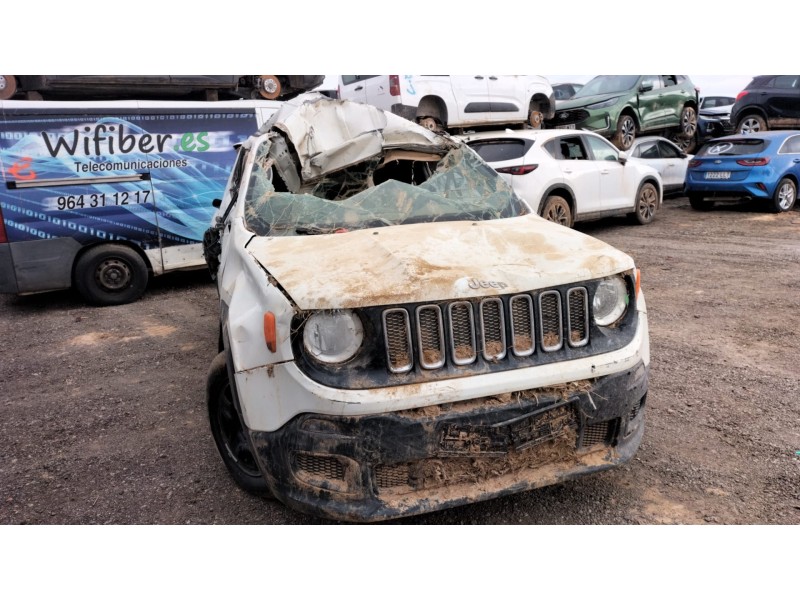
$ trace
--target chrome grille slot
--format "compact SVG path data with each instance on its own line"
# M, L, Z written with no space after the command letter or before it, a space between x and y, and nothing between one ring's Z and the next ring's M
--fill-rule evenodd
M504 358L506 354L506 341L503 306L502 301L497 298L484 299L480 303L480 309L481 327L483 336L482 343L482 349L483 355L486 360L498 360Z
M445 363L444 354L444 341L441 309L435 305L427 305L416 308L416 321L419 343L419 362L424 369L434 369L442 367Z
M559 350L563 346L562 329L562 318L561 299L560 294L556 291L548 291L540 294L539 299L539 318L542 349L548 352Z
M588 334L589 330L588 319L588 293L584 287L568 289L567 296L568 300L567 305L567 329L569 333L569 344L573 347L580 347L588 344Z
M533 304L531 297L527 295L518 295L510 298L510 315L511 321L512 341L511 345L513 352L516 356L527 356L532 355L535 349L534 337L534 327Z
M409 317L408 312L404 309L391 309L383 312L382 317L389 370L394 373L404 373L410 371L413 366L413 359Z
M454 364L459 365L471 364L476 358L476 341L472 305L467 301L451 303L448 307L448 319L451 336L451 354Z

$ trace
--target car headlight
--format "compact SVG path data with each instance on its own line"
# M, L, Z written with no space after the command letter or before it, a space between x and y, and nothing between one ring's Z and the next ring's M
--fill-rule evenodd
M357 353L363 341L363 327L360 319L352 310L335 310L333 311L321 311L313 314L306 322L303 333L304 346L313 358L324 363L333 364L347 361Z
M594 296L592 304L595 323L599 326L607 326L613 324L624 314L629 302L629 298L626 284L623 278L619 276L614 276L602 280L597 287Z
M620 97L613 98L589 105L585 108L592 110L606 108L614 105L619 101Z

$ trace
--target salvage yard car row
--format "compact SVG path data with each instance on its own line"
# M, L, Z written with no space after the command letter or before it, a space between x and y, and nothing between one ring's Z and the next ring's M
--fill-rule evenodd
M173 182L168 178L138 177L151 186L152 205L131 210L157 232L148 248L119 233L112 242L78 244L70 277L88 300L101 304L127 303L142 294L149 274L164 270L164 257L175 256L158 228L193 225L192 242L202 238L203 262L210 270L219 294L219 353L211 363L207 383L208 417L219 454L235 482L250 493L276 498L297 510L341 520L374 521L427 512L527 490L617 466L631 460L643 436L650 360L647 313L638 270L628 255L570 228L575 221L624 214L643 225L652 222L666 192L678 193L698 177L706 187L689 196L694 208L706 208L697 195L732 194L740 173L763 175L784 162L793 170L799 132L706 144L694 158L664 138L632 138L628 151L620 151L604 135L572 128L540 129L544 116L558 113L529 102L521 113L528 127L499 131L442 131L446 121L419 114L418 122L371 105L312 94L256 108L258 132L238 138L236 157L219 198L200 195L206 216L187 222L181 212L170 214L160 196ZM114 220L112 207L59 204L46 190L58 186L128 184L128 179L104 180L101 153L151 143L151 131L124 134L122 121L84 117L71 120L76 135L55 142L45 133L16 139L2 159L11 156L0 223L3 290L30 275L7 266L58 235L22 241L15 238L47 209L56 211L47 226L69 227L68 215L92 218L74 226ZM223 145L214 135L179 126L167 110L152 111L168 121L162 159L193 162L200 152ZM796 174L783 175L774 190L762 180L752 182L776 210L790 210L796 194ZM31 154L70 147L61 172L41 172Z

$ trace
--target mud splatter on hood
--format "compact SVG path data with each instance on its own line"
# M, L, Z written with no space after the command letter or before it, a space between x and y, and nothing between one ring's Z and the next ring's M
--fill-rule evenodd
M248 251L280 284L301 310L362 307L488 296L521 292L602 277L632 268L634 264L630 257L603 242L575 231L546 221L533 214L515 218L476 222L464 221L396 226L317 236L255 237L247 246Z

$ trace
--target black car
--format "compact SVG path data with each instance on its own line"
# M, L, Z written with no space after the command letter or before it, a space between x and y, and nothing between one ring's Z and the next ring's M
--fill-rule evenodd
M17 97L33 100L74 100L100 98L167 98L184 96L188 97L195 96L207 100L217 100L221 97L236 98L247 97L285 100L316 87L324 81L325 75L16 75L0 75L0 100Z
M719 137L732 134L733 132L733 126L730 119L730 112L735 101L735 97L721 96L709 96L700 99L697 127L698 143L702 143L708 140Z
M800 75L761 75L755 77L743 91L739 93L731 111L731 122L735 124L735 133L752 133L775 129L800 129Z

